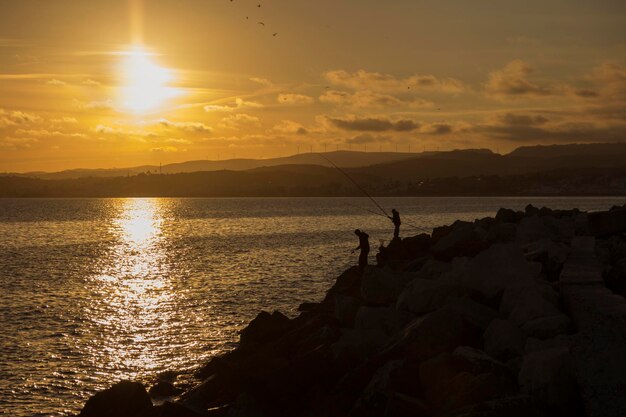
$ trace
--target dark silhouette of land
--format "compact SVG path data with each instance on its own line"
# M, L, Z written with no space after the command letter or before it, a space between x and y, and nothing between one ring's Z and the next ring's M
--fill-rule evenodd
M19 175L0 176L0 197L186 197L301 196L362 196L362 192L342 174L347 174L371 194L378 196L442 196L565 195L626 195L626 144L594 144L521 148L507 155L499 155L486 150L469 150L421 154L408 158L406 154L329 153L324 155L342 169L328 166L330 162L317 154L305 154L292 157L286 160L316 160L315 164L292 164L265 166L250 169L206 171L172 174L156 174L152 171L115 177L101 176L61 179L45 179ZM267 163L261 160L223 161L223 163L247 165ZM187 169L192 169L198 161L181 164ZM50 174L48 178L63 177L68 173ZM369 161L381 161L387 162L361 166ZM276 159L269 162L279 164L283 159ZM173 165L169 170L184 169Z

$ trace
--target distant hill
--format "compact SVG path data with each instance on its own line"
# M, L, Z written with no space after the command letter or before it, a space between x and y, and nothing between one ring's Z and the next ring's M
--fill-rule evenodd
M317 153L304 153L285 157L266 159L244 159L210 160L197 160L163 165L162 167L151 165L116 169L77 169L51 173L41 172L31 172L17 175L46 179L61 179L91 177L113 177L133 175L146 172L167 174L225 170L240 171L263 167L271 167L281 165L305 165L332 166L325 158L329 159L339 167L360 167L406 159L422 155L428 155L433 153L373 152L339 151L334 151L321 154Z
M621 143L605 143L583 144L574 144L526 146L520 147L511 152L507 156L521 157L548 158L569 156L594 155L626 154L626 142Z

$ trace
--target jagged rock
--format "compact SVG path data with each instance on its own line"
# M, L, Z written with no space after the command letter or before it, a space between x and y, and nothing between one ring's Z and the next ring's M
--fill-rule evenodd
M407 311L417 315L424 314L435 310L445 305L450 299L468 296L469 292L466 288L460 286L452 282L447 282L419 279L413 279L407 286L398 298L396 308L401 311Z
M451 263L441 261L429 258L423 265L415 275L414 273L414 278L424 279L429 280L436 280L440 278L443 274L450 271L452 267Z
M506 365L490 356L485 352L470 346L459 346L452 352L452 359L457 362L460 369L476 374L488 372L504 376L512 377L511 370Z
M406 255L411 259L421 256L428 253L430 246L432 242L430 235L422 233L418 235L402 239L402 245L406 252Z
M355 330L372 330L381 331L389 337L397 332L406 324L407 320L406 316L394 308L392 307L361 307L357 312L354 325Z
M605 280L607 287L617 294L624 296L626 296L626 256L616 262L608 271L605 276Z
M518 213L513 210L504 208L500 208L496 214L495 218L498 222L507 223L517 223L523 215L524 213Z
M563 219L558 219L551 216L533 216L522 219L517 228L516 235L516 242L523 245L533 242L540 239L546 238L557 241L569 241L574 235L574 225L571 220Z
M333 357L337 361L343 361L355 365L374 355L384 346L390 342L390 337L386 332L381 329L375 328L367 329L344 329L340 338L332 346Z
M452 226L452 230L444 236L438 240L436 244L432 248L433 251L438 253L449 251L461 244L476 239L474 232L474 227L473 223L461 221L456 221Z
M227 407L222 407L210 410L207 412L197 412L179 403L166 402L159 406L153 408L153 413L149 417L202 417L200 416L209 417L227 417L228 415Z
M549 339L567 333L572 321L564 314L556 314L558 315L537 318L526 322L521 326L524 333L530 337L541 339Z
M540 265L535 265L527 262L519 248L514 244L510 243L508 244L495 244L486 250L477 255L469 264L467 273L460 278L460 283L465 286L478 290L487 298L494 298L507 288L513 285L532 281L540 273Z
M170 397L178 395L183 391L172 384L172 383L165 381L160 381L152 386L149 391L150 396L155 397Z
M141 383L128 381L121 381L106 390L98 392L88 400L79 415L81 417L137 417L149 413L152 408L152 403L148 394L145 388Z
M395 273L389 270L381 268L373 268L366 271L363 275L361 283L361 294L364 302L368 304L387 305L395 301L406 284L412 277L408 274Z
M352 326L358 310L362 303L361 299L350 296L346 296L338 293L334 295L334 315L341 325L348 327Z
M498 242L503 243L509 242L514 240L516 235L517 225L514 223L505 223L494 224L488 231L484 239L489 242L494 243Z
M565 335L560 335L551 339L544 339L544 340L531 337L527 338L524 349L524 352L527 354L535 352L554 348L558 348L569 347L570 341L569 337Z
M250 322L248 326L241 331L240 336L240 342L242 346L253 344L258 344L273 339L289 330L291 323L288 317L277 311L271 314L263 311L257 315L257 317Z
M615 207L615 209L608 211L588 213L588 222L590 231L593 236L604 236L616 234L620 234L626 232L626 208Z
M514 396L500 398L488 401L468 407L459 413L455 413L454 417L544 417L553 417L553 414L546 411L537 406L528 395L516 395Z
M526 323L535 319L560 315L561 313L555 305L558 303L558 297L549 286L530 282L524 285L511 286L504 291L500 308L501 312L518 326L522 326Z
M526 260L542 263L542 273L547 277L549 281L558 281L563 265L567 258L570 252L570 247L562 243L555 242L549 239L546 238L540 239L526 246L525 251Z
M494 319L491 323L483 335L485 352L494 357L501 360L506 361L523 355L525 343L525 334L514 323L508 320Z
M574 377L572 373L572 364L568 347L558 347L531 353L525 356L519 376L519 383L524 391L537 401L542 402L557 410L563 415L567 415L567 409L574 413L579 406L580 400Z
M440 275L438 279L443 282L453 282L457 283L460 282L462 276L467 273L469 265L471 258L467 257L455 257L449 264L449 268Z
M484 332L491 322L499 316L498 312L491 308L475 301L469 298L454 299L445 306L447 308L459 314L467 321L477 328Z

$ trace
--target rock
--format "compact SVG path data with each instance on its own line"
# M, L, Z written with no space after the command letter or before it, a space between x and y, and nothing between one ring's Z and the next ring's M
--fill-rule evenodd
M445 307L459 314L467 321L477 328L484 332L491 322L499 316L498 312L491 308L475 301L469 298L463 298L450 301Z
M505 315L518 326L522 326L529 321L540 318L560 315L561 313L555 305L558 303L558 297L550 287L546 285L542 285L531 282L527 284L512 286L506 289L503 295L500 310Z
M605 281L608 288L615 293L626 297L626 257L619 260L610 268L608 272L605 276Z
M473 223L461 221L456 221L452 226L452 230L447 234L438 240L436 244L431 248L435 252L447 252L466 242L476 239L474 232L474 227Z
M588 222L590 231L593 236L606 236L616 234L620 234L626 232L626 208L616 208L610 211L594 212L588 214Z
M471 406L465 409L461 413L453 415L456 417L528 417L554 417L552 413L549 413L537 406L528 395L514 395L514 396L499 398Z
M360 299L350 296L348 296L337 293L338 294L334 294L334 315L341 325L348 327L352 326L358 310L362 303Z
M406 284L412 277L408 274L403 274L395 273L390 270L379 268L373 268L366 271L363 275L361 283L361 295L365 303L379 305L387 305L395 301Z
M165 401L162 405L155 407L150 417L199 417L203 416L218 417L228 417L227 408L220 408L209 410L209 413L201 412L196 412L179 403L174 403Z
M410 282L402 293L398 298L396 308L401 311L407 311L417 315L421 315L435 310L445 305L450 299L468 296L469 291L465 288L453 283L420 279L415 279Z
M485 352L470 346L459 346L452 352L452 359L458 363L458 368L475 374L486 373L493 373L497 375L503 375L512 378L511 370L503 363L493 358Z
M418 235L402 239L402 245L409 259L413 259L424 255L428 253L431 243L431 236L427 234L423 233Z
M440 278L442 274L450 271L453 266L449 263L436 260L429 258L423 265L417 273L418 274L414 274L414 278L429 280L436 280Z
M521 283L525 283L532 282L538 275L540 271L540 265L535 265L527 262L521 251L515 244L510 243L508 244L495 244L486 250L482 252L469 262L467 273L459 279L461 284L479 291L487 298L492 299L496 297L509 287Z
M83 417L136 417L144 413L150 412L153 406L149 396L145 388L141 383L128 381L122 381L105 390L98 392L88 400L78 416Z
M264 311L262 311L249 323L247 327L242 330L240 334L240 342L242 346L254 344L259 344L277 337L287 332L290 328L291 322L285 315L277 311L271 314Z
M335 361L340 362L344 361L350 364L355 365L374 355L384 346L391 341L388 334L382 330L377 328L368 328L366 329L344 329L339 339L332 346L332 350Z
M380 331L389 336L391 336L400 330L407 322L406 316L394 308L392 307L387 308L381 307L360 307L357 313L354 325L355 330L373 330Z
M524 352L525 340L525 334L514 323L508 320L496 319L491 322L483 335L485 352L493 357L503 361L507 361L516 357L522 356Z
M526 322L522 325L522 329L527 336L542 339L549 339L567 333L567 332L571 325L570 319L564 314L556 314L558 315L537 318Z
M549 216L533 216L522 219L517 228L516 237L516 242L523 245L545 238L556 241L570 241L574 234L574 226L573 221L565 219L559 219Z
M574 413L580 405L580 399L574 377L572 373L572 364L568 347L558 347L526 354L519 375L519 383L525 393L529 394L533 399L544 403L558 411L563 415L568 415L567 410Z
M547 238L543 238L526 246L525 251L526 260L542 263L542 273L546 276L548 280L553 282L558 280L563 266L570 252L570 247L562 243L555 242Z
M514 223L508 223L499 223L492 226L488 231L485 237L485 240L492 243L498 243L496 242L504 243L509 242L514 240L516 235L517 225Z
M546 350L554 348L562 348L570 346L570 341L569 336L564 335L560 335L556 337L551 339L545 339L543 340L531 337L527 338L526 341L524 351L527 354L539 351Z
M507 223L517 223L521 217L520 215L523 215L523 213L518 214L518 213L513 210L504 208L500 208L497 213L495 217L495 218L498 222Z
M178 395L182 393L181 389L175 387L172 383L164 381L160 381L151 387L149 391L150 396L159 398L168 397L172 397Z

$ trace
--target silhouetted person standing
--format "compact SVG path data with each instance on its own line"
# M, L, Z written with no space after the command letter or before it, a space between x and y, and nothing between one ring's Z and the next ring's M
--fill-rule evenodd
M367 233L363 232L356 228L355 233L359 238L359 246L355 250L360 250L359 261L359 271L363 271L365 267L368 263L368 256L370 249L369 240L369 236Z
M388 216L389 219L393 222L394 226L394 238L399 238L399 231L401 223L401 221L399 213L396 209L392 209L392 216Z

